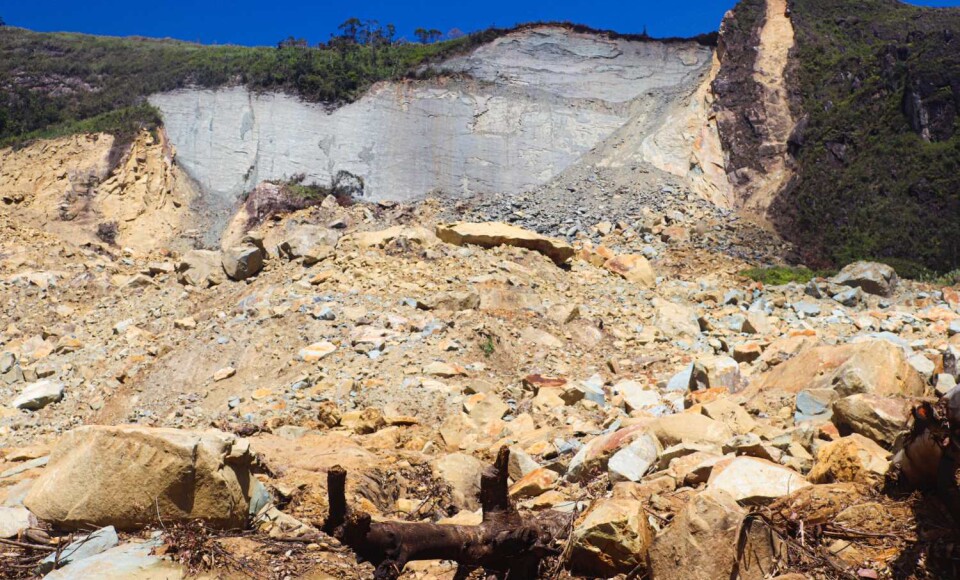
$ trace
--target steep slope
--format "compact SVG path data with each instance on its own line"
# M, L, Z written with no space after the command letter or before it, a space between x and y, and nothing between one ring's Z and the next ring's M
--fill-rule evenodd
M309 182L326 183L343 169L363 178L367 199L411 200L436 191L462 196L495 192L519 193L541 184L560 173L643 111L641 134L646 135L660 122L661 112L680 98L688 98L710 66L712 50L696 42L640 41L579 32L563 27L538 27L513 32L467 54L432 66L435 80L380 84L357 102L332 111L280 94L253 94L242 88L215 91L185 90L155 95L150 100L161 112L181 164L203 189L228 206L262 180L284 179L303 173Z
M960 10L919 8L891 0L849 1L793 0L791 7L797 37L792 82L799 92L805 130L796 136L797 181L776 198L771 215L782 231L800 244L808 261L843 263L862 256L906 260L940 272L960 267L960 55Z

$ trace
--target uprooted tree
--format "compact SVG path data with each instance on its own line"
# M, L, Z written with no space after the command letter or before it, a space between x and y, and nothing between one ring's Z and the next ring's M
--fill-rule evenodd
M559 544L569 533L572 515L555 512L539 513L535 518L525 517L517 512L508 497L508 477L509 449L504 447L499 450L495 463L482 473L479 497L483 514L481 523L475 526L449 525L415 522L373 522L370 514L351 510L346 501L345 491L347 472L338 465L328 472L329 514L322 529L354 551L359 560L369 562L376 566L375 580L393 580L398 578L407 562L421 560L452 560L459 565L458 577L465 577L463 573L480 567L492 574L514 578L537 578L540 565L545 557L560 554Z

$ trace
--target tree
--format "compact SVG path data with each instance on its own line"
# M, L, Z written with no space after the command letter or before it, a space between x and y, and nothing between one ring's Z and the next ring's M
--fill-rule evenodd
M363 24L359 19L354 17L347 20L341 24L338 28L341 32L341 37L349 40L354 43L358 43L358 36L363 25Z
M0 27L6 26L6 24L3 18L1 16L0 18Z
M424 44L428 43L429 39L429 31L424 28L418 28L414 30L414 35L420 43Z

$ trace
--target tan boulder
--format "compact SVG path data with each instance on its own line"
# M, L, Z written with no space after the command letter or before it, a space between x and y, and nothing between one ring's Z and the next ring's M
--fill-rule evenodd
M529 249L545 255L559 265L565 264L575 253L573 247L564 241L549 237L515 226L499 222L479 223L458 222L453 224L441 224L436 227L436 235L444 242L460 246L471 244L487 248L505 245Z
M456 506L462 509L473 511L479 508L478 496L480 488L481 475L485 465L479 460L472 456L460 453L453 453L442 457L433 462L433 467L438 477L448 483L451 487L453 500Z
M816 453L816 462L808 475L809 480L816 483L824 483L847 482L862 483L879 481L886 473L890 464L890 453L871 440L856 433L825 444Z
M726 492L739 502L747 504L766 503L789 494L797 490L811 485L802 475L788 468L760 458L741 456L720 461L714 465L708 483L710 489Z
M164 524L200 519L215 528L241 528L245 525L250 501L249 490L252 479L249 468L253 457L246 443L232 435L216 431L196 432L135 426L84 426L69 432L59 441L43 474L37 480L24 500L24 505L41 519L61 528L74 529L112 525L121 530L134 530L161 520Z
M833 346L822 346L806 350L762 376L756 387L758 391L777 390L793 393L808 389L833 388L843 397L859 393L869 393L881 396L923 396L925 389L924 381L908 362L901 348L885 340L873 340L858 343Z
M193 250L184 255L177 267L178 279L181 284L203 288L220 284L226 281L226 275L223 269L221 256L220 252L205 250Z
M720 445L734 436L732 430L725 424L701 414L689 413L682 413L658 418L649 425L651 429L664 448L682 443L703 445L708 444Z
M892 447L900 435L909 430L912 409L917 402L909 399L890 397L884 397L868 394L857 394L837 400L833 404L833 423L843 432L850 432L862 435L888 448Z
M646 258L642 255L628 254L614 257L604 263L604 268L619 275L627 280L643 287L651 288L655 286L656 282L656 273Z
M378 231L357 233L342 237L340 241L340 246L354 245L361 248L382 248L395 241L402 239L422 247L434 246L438 241L437 236L425 228L418 226L406 226L400 225Z
M629 572L646 562L653 535L641 502L627 499L602 499L595 502L584 519L573 531L569 559L570 566L575 573L596 577L609 577Z

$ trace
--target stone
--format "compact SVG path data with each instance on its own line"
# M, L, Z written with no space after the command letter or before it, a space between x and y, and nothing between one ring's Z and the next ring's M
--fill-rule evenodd
M744 434L754 431L758 426L756 420L741 406L728 399L719 399L701 405L701 413L706 416L714 420L719 421L726 425L734 434Z
M477 394L469 398L470 403L469 410L465 409L471 420L481 427L502 419L509 411L510 407L497 396L493 394Z
M701 414L691 413L682 413L658 418L650 423L650 428L663 447L670 447L681 443L699 445L720 445L732 437L734 433L724 423L709 418Z
M179 319L174 321L174 328L182 330L192 330L196 328L197 324L196 320L192 317L185 317L187 318Z
M724 460L715 464L707 484L709 489L722 491L730 495L738 502L744 504L766 504L776 499L790 494L797 490L811 485L802 475L788 468L760 458L743 456Z
M572 258L575 253L573 247L563 241L538 234L534 232L515 226L498 222L478 223L457 222L453 224L441 224L436 227L435 233L442 241L455 245L461 246L470 244L488 248L505 245L529 249L544 254L558 265L563 265Z
M656 310L655 317L655 324L666 336L674 340L681 339L694 339L700 336L700 327L697 313L691 308L655 297L653 304Z
M177 267L178 280L181 284L203 288L219 285L227 280L223 269L222 260L220 252L208 250L193 250L184 255Z
M863 299L864 292L859 288L849 288L834 295L832 298L843 305L849 307L856 307Z
M63 568L77 562L104 552L119 545L119 539L114 526L108 526L81 537L69 544L60 551L59 556L52 554L41 560L37 568L40 574L46 574L52 571L55 566Z
M817 452L816 461L808 476L809 480L816 483L854 482L863 483L880 481L890 466L890 453L871 440L859 434L853 434L822 445Z
M646 258L641 255L631 254L617 256L606 261L603 266L606 269L641 287L648 288L654 287L656 283L656 273Z
M458 508L473 511L479 508L478 494L480 489L480 481L484 466L482 462L472 456L460 453L453 453L440 458L433 462L433 466L438 477L449 484L451 488L453 502Z
M213 382L219 382L225 380L232 377L236 374L236 369L232 367L225 367L215 372L213 376Z
M277 245L278 254L290 260L301 258L304 266L311 266L332 256L335 252L335 248L341 236L335 230L314 224L296 224L291 229L284 240Z
M517 499L524 499L538 496L555 488L560 477L555 471L547 468L539 468L523 476L512 485L511 485L508 491L510 497Z
M576 453L569 463L566 478L571 481L583 481L607 469L609 458L622 448L641 438L655 438L644 425L634 425L593 438Z
M773 324L769 321L769 317L762 311L750 311L746 313L746 318L742 327L742 331L749 334L754 334L767 336L774 332Z
M48 405L59 401L63 398L65 390L64 384L50 380L42 380L27 386L21 393L11 404L13 408L28 410L40 410Z
M313 363L318 362L323 359L332 354L337 350L337 346L327 341L322 341L308 346L300 350L298 355L301 360L307 363Z
M453 311L474 310L479 308L480 304L480 297L479 293L472 291L465 291L461 292L448 292L442 293L426 298L417 301L417 308L424 310Z
M462 367L456 364L446 363L438 361L434 361L426 365L423 369L423 374L445 378L451 378L466 375L466 370Z
M575 528L572 533L569 560L570 567L575 573L595 577L609 577L629 572L646 561L653 535L641 502L627 499L601 499L594 502L584 519Z
M792 308L798 315L802 315L804 317L818 317L821 313L821 309L820 305L814 302L804 301L792 303Z
M662 404L662 399L659 392L640 383L628 380L617 383L613 388L614 393L620 395L623 399L627 412L638 411L654 407Z
M439 241L436 235L423 227L398 225L384 230L355 233L341 239L341 245L352 243L361 248L384 248L395 241L403 240L424 248L433 246Z
M176 580L184 577L188 572L176 564L152 553L164 543L158 537L147 541L126 543L96 555L74 562L70 565L51 572L43 580L86 580L94 578L98 580L127 580L133 578L148 580Z
M924 380L925 382L930 380L936 371L936 364L928 358L920 354L909 357L908 362L918 373Z
M641 480L651 467L657 464L661 450L660 443L656 437L648 435L639 437L613 454L609 460L607 467L611 482L629 481L636 482Z
M909 423L914 402L904 398L884 397L867 394L857 394L837 400L833 404L833 422L841 432L848 432L862 435L890 449L900 436L909 430Z
M158 515L166 525L200 518L213 528L242 528L246 522L249 500L250 467L253 457L246 443L232 435L212 430L203 432L130 426L85 426L69 431L62 437L51 455L49 463L24 500L24 505L43 520L65 529L114 526L119 530L135 530L157 522Z
M17 539L21 533L25 532L27 529L37 527L39 524L37 518L29 511L22 507L0 507L0 538L9 539Z
M254 245L242 245L224 249L222 253L222 265L225 273L230 279L239 281L244 280L256 275L263 269L265 256L262 249Z
M762 355L762 349L759 343L751 342L749 343L742 343L735 346L733 352L733 359L739 363L751 363L759 359Z
M737 548L741 526L747 511L739 505L733 496L721 490L708 489L693 496L683 507L669 526L655 538L649 553L652 578L675 578L681 576L686 580L712 580L731 577L739 558Z
M869 340L861 342L834 346L822 346L805 350L791 359L775 367L756 382L756 391L779 390L795 393L805 389L824 388L835 389L842 397L862 392L885 396L923 396L925 391L924 381L908 362L901 348L885 340Z
M864 292L875 295L887 297L891 297L898 285L898 276L893 268L884 264L860 261L849 265L842 269L838 275L832 278L831 282L835 284L861 288Z

